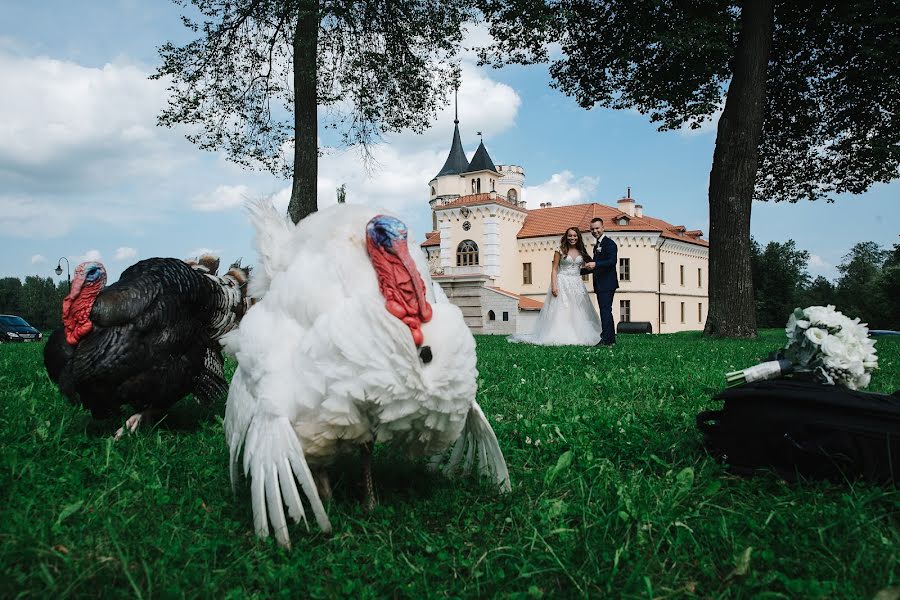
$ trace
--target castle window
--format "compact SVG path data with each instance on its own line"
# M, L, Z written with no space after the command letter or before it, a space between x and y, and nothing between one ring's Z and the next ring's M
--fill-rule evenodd
M435 187L432 186L431 189L431 194L432 196L436 195L436 191Z
M473 194L476 193L476 180L473 178L471 181L471 191Z
M528 262L529 263L523 263L523 284L527 285L532 283L532 263Z
M491 191L495 191L495 180L491 179L490 181L491 187Z
M631 313L630 312L630 300L620 300L620 322L630 322Z
M662 323L666 323L666 303L661 301L660 306L660 319Z
M488 313L488 320L490 321L494 321L496 320L496 316L494 311L493 310L489 310Z
M680 311L681 323L685 323L685 303L681 301L680 306Z
M698 277L698 287L702 287L702 268L698 268L698 273L697 271Z
M702 322L702 303L698 303L698 322Z
M481 179L479 178L476 180L477 184L477 189L476 193L481 193Z
M628 219L624 218L619 219L618 222L619 225L622 226L628 225Z
M665 282L665 263L661 261L660 265L659 280L660 284L664 284Z
M684 286L685 284L685 272L684 265L680 265L680 285Z
M471 240L464 240L457 246L457 258L456 262L457 266L475 266L479 265L479 254L477 244Z
M620 281L630 281L630 258L619 258L619 275Z
M505 310L502 314L502 320L505 321L509 321L509 313L506 311Z
M517 193L515 189L510 189L507 193L507 199L511 202L517 202Z

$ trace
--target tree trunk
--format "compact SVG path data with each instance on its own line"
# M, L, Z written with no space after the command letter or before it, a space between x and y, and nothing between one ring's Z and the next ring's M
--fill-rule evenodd
M766 88L766 74L773 34L773 0L744 0L741 16L741 29L737 44L732 80L728 90L723 112L719 121L709 187L710 230L709 307L704 333L708 335L730 337L754 337L756 333L756 319L750 255L750 222L753 194L758 165L758 147L763 125Z
M318 157L317 134L317 52L319 25L318 0L298 0L297 22L293 42L295 143L293 165L292 193L288 209L288 214L294 223L317 210L317 161Z

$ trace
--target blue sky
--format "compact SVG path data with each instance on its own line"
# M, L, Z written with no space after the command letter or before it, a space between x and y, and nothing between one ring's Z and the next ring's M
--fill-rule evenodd
M67 256L72 268L85 257L104 261L114 282L124 268L138 260L154 256L189 257L205 249L217 251L225 263L242 256L245 263L255 261L251 230L240 205L244 198L270 195L285 206L290 183L262 172L245 171L216 154L200 151L183 138L184 131L156 128L155 121L166 100L165 84L147 80L158 64L157 47L167 41L184 42L190 38L180 22L180 8L172 3L117 0L82 2L6 0L0 20L0 77L6 91L0 98L0 276L52 275L59 256ZM464 59L459 111L462 140L469 158L477 147L479 130L495 163L520 165L526 170L526 199L531 207L548 200L556 205L586 202L614 204L628 186L649 215L708 232L707 187L715 137L714 124L696 132L658 133L648 119L633 111L585 110L550 86L545 67L477 68L468 53ZM380 168L367 174L355 149L330 149L320 161L319 204L333 204L335 187L346 182L349 202L366 202L396 211L420 237L431 221L427 204L428 182L442 165L450 145L453 123L451 105L424 135L398 134L375 149ZM900 239L900 183L876 186L862 196L839 198L836 203L753 204L752 233L761 242L792 239L813 255L809 271L834 278L839 261L856 242L872 240L888 248ZM484 36L476 29L469 37L474 41Z

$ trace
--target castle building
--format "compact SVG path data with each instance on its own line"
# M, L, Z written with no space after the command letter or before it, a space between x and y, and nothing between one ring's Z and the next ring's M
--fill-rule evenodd
M602 217L607 235L618 245L618 271L620 288L615 295L613 313L617 324L622 321L650 322L654 334L703 329L708 305L708 242L702 238L702 232L646 215L629 191L612 206L596 203L554 206L553 201L528 210L523 199L525 170L517 165L494 164L482 140L470 161L466 158L456 119L449 156L436 176L429 183L433 229L422 243L434 280L439 282L451 301L459 305L472 332L492 335L531 332L549 288L553 256L567 227L579 227L589 253L595 241L589 230L591 218ZM584 276L585 284L596 307L590 276Z

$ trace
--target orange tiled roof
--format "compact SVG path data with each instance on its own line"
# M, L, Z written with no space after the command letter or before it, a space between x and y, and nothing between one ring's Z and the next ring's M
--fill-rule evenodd
M603 219L605 230L612 232L624 232L637 231L658 232L664 237L704 246L709 246L707 241L686 233L684 226L674 226L662 220L647 216L629 216L617 208L595 203L533 209L528 210L525 222L516 237L521 238L541 237L552 235L562 235L568 227L577 227L582 231L588 231L592 218L599 217ZM628 217L628 225L618 225L617 220L622 216ZM691 234L702 233L695 229Z
M487 286L491 289L508 296L513 297L518 299L518 308L524 310L540 310L543 306L542 302L505 290L495 286Z
M568 227L577 227L582 231L588 231L592 218L599 217L603 219L605 230L612 232L627 232L634 231L659 232L662 237L673 239L708 247L709 241L702 239L702 230L688 230L682 225L673 225L663 220L648 216L630 216L617 208L595 203L591 203L525 210L518 206L514 207L527 213L523 226L517 234L517 238L527 238L554 235L562 235ZM493 202L498 202L513 208L513 204L488 194L478 194L461 197L440 207L452 207ZM440 236L438 231L433 231L426 234L422 247L440 246ZM626 217L629 222L625 225L618 225L617 221L622 217Z
M439 231L434 231L426 233L426 239L420 245L421 247L440 246L440 235Z
M462 206L466 206L482 204L496 203L524 212L529 212L525 208L518 206L518 204L507 200L501 196L495 193L481 193L462 196L451 201L445 204L441 204L434 206L437 210Z

